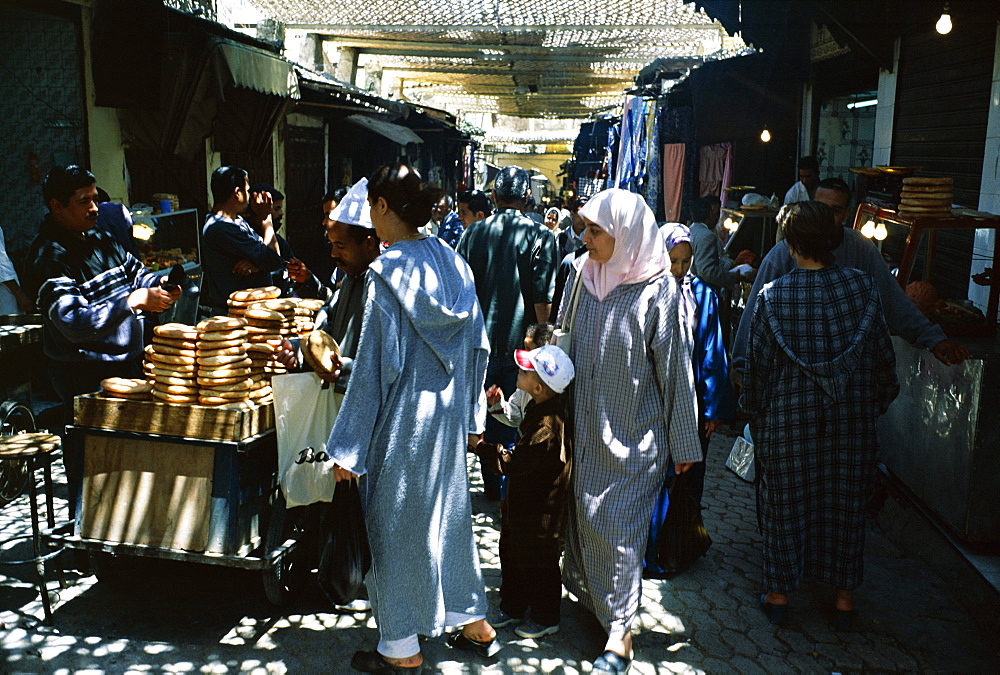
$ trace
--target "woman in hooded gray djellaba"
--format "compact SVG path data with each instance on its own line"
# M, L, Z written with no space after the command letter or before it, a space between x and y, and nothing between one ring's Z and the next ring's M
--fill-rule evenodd
M855 610L852 592L863 579L864 511L873 490L876 467L876 421L898 393L894 355L875 282L868 273L835 265L828 233L834 231L832 211L822 203L809 201L785 206L777 217L797 269L763 287L754 310L748 350L748 370L741 405L750 416L758 470L758 518L763 540L764 595L759 598L760 607L774 624L786 622L788 595L806 574L836 587L834 626L849 630Z
M382 166L369 179L368 196L374 228L389 247L369 268L363 324L352 375L327 447L338 481L358 475L373 565L366 581L380 638L376 651L357 651L350 665L363 672L420 672L423 664L417 635L438 636L449 626L463 626L448 641L454 646L490 655L498 648L494 629L484 620L488 604L473 535L466 456L470 433L478 436L484 428L486 410L483 386L489 348L471 269L453 249L438 238L418 233L441 194L423 183L413 169L399 164Z

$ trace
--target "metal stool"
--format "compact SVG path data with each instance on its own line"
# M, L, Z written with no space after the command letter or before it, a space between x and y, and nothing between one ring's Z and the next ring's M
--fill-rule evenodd
M60 448L61 440L59 436L47 433L22 433L10 436L0 436L0 461L23 461L27 462L28 478L28 491L32 531L30 535L18 535L1 543L32 537L34 557L28 560L8 561L0 561L4 565L34 564L38 575L37 585L43 605L45 625L52 625L52 614L46 582L46 571L45 562L60 553L61 549L43 554L37 499L37 481L35 471L41 467L43 475L46 507L46 519L49 529L54 528L55 524L53 497L53 487L51 473L52 453Z

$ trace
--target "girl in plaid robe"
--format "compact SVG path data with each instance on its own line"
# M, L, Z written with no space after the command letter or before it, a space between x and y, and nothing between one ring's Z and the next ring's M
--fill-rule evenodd
M876 464L876 421L898 393L894 356L875 281L867 273L834 265L828 234L835 226L831 210L817 202L802 202L784 207L778 218L789 250L799 267L764 287L754 310L748 352L749 368L741 404L750 415L758 468L757 503L764 550L764 594L759 605L774 624L787 620L787 596L807 574L836 587L835 620L836 627L848 627L855 608L851 592L862 580L865 507L873 490Z

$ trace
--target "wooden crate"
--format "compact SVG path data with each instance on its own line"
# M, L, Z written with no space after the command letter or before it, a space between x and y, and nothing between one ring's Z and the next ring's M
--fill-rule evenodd
M248 442L215 442L191 439L146 437L130 432L102 431L71 426L69 443L81 454L83 479L77 498L76 534L85 539L177 551L246 556L260 544L262 518L275 485L276 461L276 436L273 430Z
M228 409L216 407L170 403L159 401L141 401L105 398L96 393L76 396L74 403L74 422L76 426L209 440L238 441L256 436L275 427L274 404L257 405L244 409Z

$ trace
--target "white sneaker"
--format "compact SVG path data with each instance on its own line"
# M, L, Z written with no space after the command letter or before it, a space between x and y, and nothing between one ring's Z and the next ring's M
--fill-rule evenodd
M362 613L371 611L371 605L369 600L363 599L357 599L349 603L335 606L335 610L344 613Z

